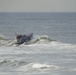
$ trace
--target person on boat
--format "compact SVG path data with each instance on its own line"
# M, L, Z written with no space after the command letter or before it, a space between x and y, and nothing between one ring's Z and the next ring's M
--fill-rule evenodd
M15 44L21 44L25 42L29 42L32 38L33 37L33 33L32 33L28 35L18 35L20 34L16 35L16 37L17 43Z

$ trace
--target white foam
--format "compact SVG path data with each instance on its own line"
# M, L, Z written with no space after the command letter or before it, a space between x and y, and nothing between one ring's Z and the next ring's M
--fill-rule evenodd
M70 44L59 42L55 42L57 46L61 49L76 49L76 45Z
M54 65L50 65L37 63L29 63L29 64L22 66L16 70L21 71L34 70L59 70L61 68L59 67Z
M54 65L50 65L44 64L36 63L34 64L33 64L32 68L37 69L49 69L54 70L59 69L59 67Z
M76 45L63 43L58 41L52 41L54 40L50 41L48 40L51 39L47 36L40 36L36 38L37 39L32 40L27 44L22 44L18 46L15 44L16 40L2 40L2 46L5 46L0 48L0 52L5 53L5 52L8 53L21 53L19 54L24 53L28 53L26 54L35 53L42 53L40 52L45 53L47 50L48 53L55 52L53 53L58 52L59 53L60 52L64 52L62 53L67 52L74 52L75 51L76 53ZM16 46L15 48L13 47ZM38 39L40 40L37 40ZM8 47L5 47L6 46Z
M32 68L50 68L50 66L48 65L37 63L33 65Z

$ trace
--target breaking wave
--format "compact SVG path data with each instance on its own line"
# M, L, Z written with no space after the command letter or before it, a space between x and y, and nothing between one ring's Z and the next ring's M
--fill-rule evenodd
M34 64L33 64L32 68L39 69L53 69L51 70L59 69L59 67L54 65L50 65L44 64L36 63Z
M24 47L28 46L32 46L36 47L39 46L39 48L43 49L41 48L45 49L43 48L47 49L51 49L50 48L54 49L54 47L56 51L56 49L61 50L70 50L68 51L72 50L76 51L76 45L74 44L69 44L61 42L51 39L46 35L41 35L43 36L34 37L30 42L21 44L20 46L22 46L26 46ZM0 45L14 46L18 46L20 45L14 44L16 43L16 39L5 39L1 37L0 40Z
M55 65L51 65L38 63L31 62L27 62L20 60L11 60L5 59L1 59L0 62L0 68L1 66L4 67L13 67L17 68L18 71L25 71L30 69L43 70L57 70L61 68Z
M23 44L27 45L31 44L35 44L38 43L36 44L41 43L48 43L52 41L56 41L51 39L46 35L41 35L43 36L37 36L39 37L32 39L30 42L26 43ZM0 38L0 45L16 45L15 42L16 44L16 39L10 39L12 40L8 39L5 39L1 37Z
M14 67L21 66L27 64L25 61L14 60L2 59L0 61L0 66L10 66Z
M41 36L40 36L30 41L30 43L34 44L37 43L48 43L56 40L50 39L47 35L43 35Z
M22 66L17 70L20 71L26 71L30 69L35 70L57 70L61 69L61 68L55 65L50 65L38 63L29 63L29 64Z

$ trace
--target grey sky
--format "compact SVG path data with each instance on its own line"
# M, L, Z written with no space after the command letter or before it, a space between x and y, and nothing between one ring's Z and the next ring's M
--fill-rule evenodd
M0 12L76 12L76 0L0 0Z

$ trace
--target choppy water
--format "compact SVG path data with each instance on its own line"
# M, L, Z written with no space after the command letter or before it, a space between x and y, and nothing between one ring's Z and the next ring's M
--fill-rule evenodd
M0 75L76 75L76 13L0 13L0 48ZM32 40L27 45L23 44L19 46L17 46L13 43L15 43L15 33L22 34L27 34L31 33L32 31L34 34L34 36Z

